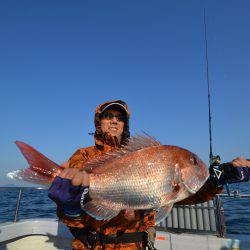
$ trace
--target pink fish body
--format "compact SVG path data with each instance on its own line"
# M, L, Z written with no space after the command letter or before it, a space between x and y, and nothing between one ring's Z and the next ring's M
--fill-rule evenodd
M193 153L185 149L175 146L164 146L151 137L140 136L134 137L129 145L123 148L87 162L83 168L90 173L90 193L91 201L86 204L82 204L82 209L95 218L99 220L108 220L116 216L121 210L128 209L132 209L136 210L143 209L154 209L158 210L156 217L158 222L165 218L171 209L174 203L184 199L197 192L203 186L209 175L206 165ZM26 159L32 156L33 160L28 160L30 164L30 171L38 172L39 176L50 181L59 173L60 169L59 165L53 165L52 169L41 165L51 162L39 159L42 155L34 157L34 150L32 154L25 154ZM24 175L29 175L29 181L33 178L30 173L24 170L22 174L22 178L28 180ZM37 160L40 161L39 167L35 166ZM35 181L39 181L38 177Z

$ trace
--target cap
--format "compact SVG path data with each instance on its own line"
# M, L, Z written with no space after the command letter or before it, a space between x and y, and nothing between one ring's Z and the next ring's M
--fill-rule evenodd
M104 107L102 111L102 113L107 110L112 110L112 109L120 111L125 112L125 114L127 114L127 110L125 106L120 103L114 102L115 103L111 103Z

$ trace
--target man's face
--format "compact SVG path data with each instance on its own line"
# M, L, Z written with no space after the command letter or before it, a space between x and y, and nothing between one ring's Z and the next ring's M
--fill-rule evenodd
M101 123L101 129L103 133L108 133L112 136L116 136L120 142L121 140L124 127L124 117L119 111L113 110L109 110L105 112L104 112L102 116Z

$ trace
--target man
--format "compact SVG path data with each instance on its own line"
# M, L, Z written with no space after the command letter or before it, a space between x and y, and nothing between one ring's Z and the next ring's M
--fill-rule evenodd
M148 233L145 232L146 230L150 232L151 239L154 235L155 220L154 217L155 212L149 211L135 211L130 210L121 212L119 215L108 222L95 220L84 212L79 205L79 199L83 197L82 202L87 202L89 198L88 194L89 178L87 173L82 170L82 166L89 160L127 144L130 136L129 127L129 112L126 103L119 100L104 103L97 107L95 114L95 146L80 149L75 152L68 162L69 168L67 168L56 178L49 191L49 197L58 204L57 215L69 228L75 238L73 241L73 249L127 249L131 250L136 249L144 249L149 242L147 240ZM62 189L61 195L58 195L58 189ZM64 168L68 165L64 163Z

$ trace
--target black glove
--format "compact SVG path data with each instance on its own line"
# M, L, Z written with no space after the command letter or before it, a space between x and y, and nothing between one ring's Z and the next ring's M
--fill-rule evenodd
M217 166L212 167L210 170L210 177L214 183L218 185L219 186L221 186L227 183L229 184L234 183L244 182L249 181L250 172L250 168L246 167L234 167L232 164L228 163L223 163L216 167Z

